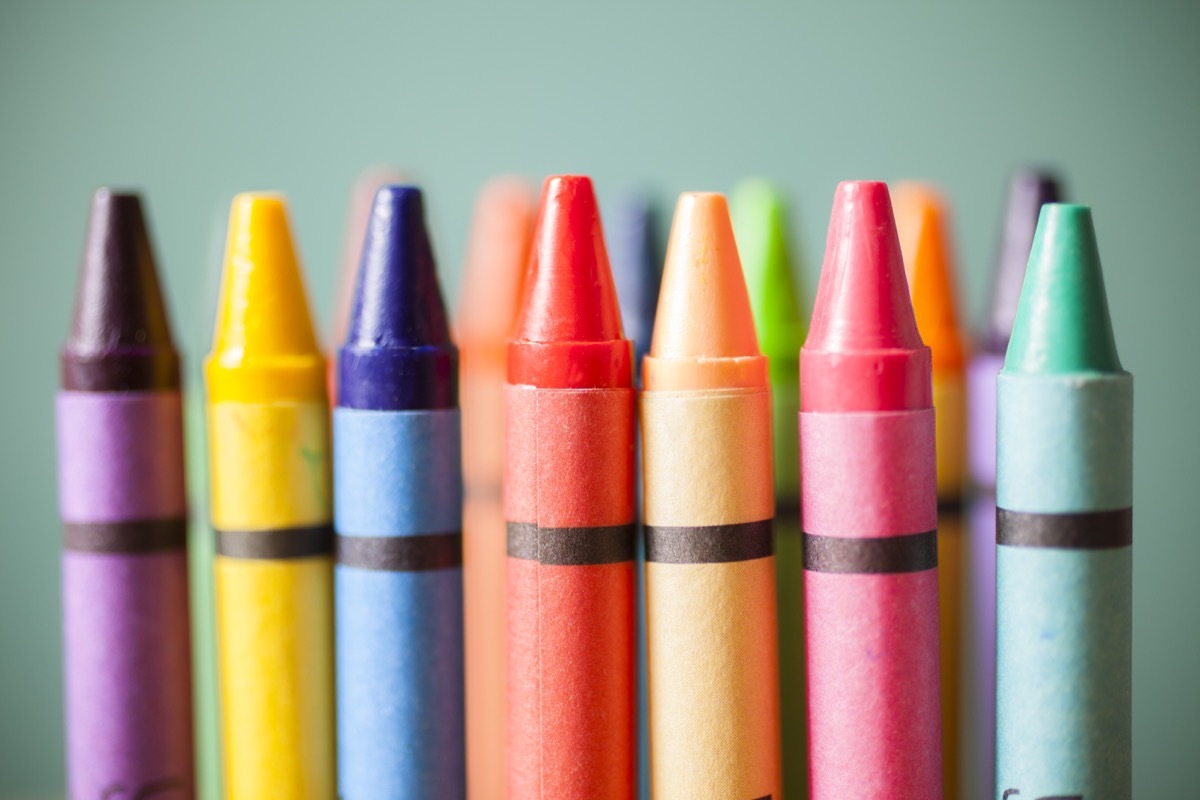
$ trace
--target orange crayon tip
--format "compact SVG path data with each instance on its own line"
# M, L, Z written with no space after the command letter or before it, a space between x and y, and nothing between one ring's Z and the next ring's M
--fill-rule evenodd
M893 207L917 325L922 339L931 349L934 370L958 372L964 368L965 348L958 320L954 275L947 210L941 196L933 187L917 183L901 183L893 191Z
M766 385L766 359L760 354L752 311L725 197L720 193L682 193L677 203L671 230L650 351L645 361L643 378L646 390L745 387Z

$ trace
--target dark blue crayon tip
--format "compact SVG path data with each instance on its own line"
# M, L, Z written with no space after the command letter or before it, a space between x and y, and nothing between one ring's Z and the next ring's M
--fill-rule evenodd
M450 336L448 319L437 277L434 257L425 224L421 190L407 186L385 186L376 193L369 219L346 340L339 353L339 406L350 408L380 410L414 410L457 407L458 354Z
M656 315L662 260L657 251L654 213L648 198L638 194L630 194L619 200L608 217L607 236L610 261L622 314L625 333L633 342L638 365L649 349L654 319Z

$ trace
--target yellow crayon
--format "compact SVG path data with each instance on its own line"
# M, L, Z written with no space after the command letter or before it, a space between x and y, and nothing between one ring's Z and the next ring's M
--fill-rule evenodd
M206 363L213 527L217 530L216 583L218 636L226 789L228 800L331 800L335 795L332 632L332 549L329 433L324 360L319 349L290 232L284 198L269 194L242 194L233 201L213 349Z

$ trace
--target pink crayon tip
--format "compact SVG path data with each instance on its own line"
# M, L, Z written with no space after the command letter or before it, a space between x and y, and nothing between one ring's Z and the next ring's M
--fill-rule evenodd
M930 352L920 339L913 311L887 185L876 181L850 181L839 184L834 199L821 278L817 290L811 327L800 357L802 394L801 405L803 411L878 411L929 408L931 404Z

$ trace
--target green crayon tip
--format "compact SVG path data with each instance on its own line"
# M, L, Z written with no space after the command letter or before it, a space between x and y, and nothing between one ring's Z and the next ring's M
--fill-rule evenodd
M731 194L731 213L739 253L750 298L761 351L769 358L772 376L778 375L780 370L798 371L798 354L806 333L785 234L785 207L781 196L769 182L761 179L748 179L739 184Z
M1005 373L1048 375L1088 372L1122 372L1115 344L1090 207L1070 204L1045 204L1041 210L1004 366Z

